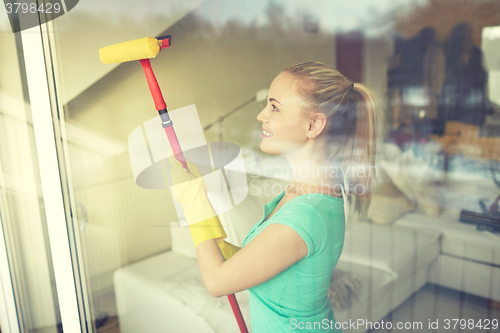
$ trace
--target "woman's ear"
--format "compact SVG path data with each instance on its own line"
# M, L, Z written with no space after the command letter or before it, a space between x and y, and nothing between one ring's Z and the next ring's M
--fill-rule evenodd
M316 138L319 134L321 134L326 125L327 119L324 113L318 112L315 115L310 118L309 127L308 131L307 132L307 137L308 139L312 139Z

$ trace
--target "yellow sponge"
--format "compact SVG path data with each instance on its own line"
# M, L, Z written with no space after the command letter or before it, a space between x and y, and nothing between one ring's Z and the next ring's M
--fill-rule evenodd
M106 64L125 62L156 57L160 50L160 46L162 42L152 37L147 37L126 42L120 43L105 47L99 49L99 56L101 61Z

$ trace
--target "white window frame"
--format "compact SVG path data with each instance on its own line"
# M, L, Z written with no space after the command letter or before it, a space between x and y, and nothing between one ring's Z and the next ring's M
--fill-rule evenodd
M80 319L76 286L77 282L74 275L69 236L66 220L63 197L63 191L58 160L50 100L50 92L48 84L48 75L45 64L45 58L40 25L21 32L28 90L29 92L35 139L47 225L51 253L62 324L65 333L82 333L82 327Z

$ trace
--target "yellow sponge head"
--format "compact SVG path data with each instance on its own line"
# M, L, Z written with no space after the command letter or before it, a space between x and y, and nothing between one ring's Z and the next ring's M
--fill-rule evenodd
M105 47L99 49L99 56L101 61L106 64L126 62L131 61L156 57L160 50L161 41L158 40L152 37L148 37L120 43Z

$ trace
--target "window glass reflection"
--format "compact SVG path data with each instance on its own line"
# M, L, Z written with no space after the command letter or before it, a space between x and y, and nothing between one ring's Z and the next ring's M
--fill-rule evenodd
M239 145L244 159L249 193L243 202L220 216L231 243L240 247L252 226L262 217L263 207L284 190L292 176L284 158L261 151L262 125L256 118L267 103L256 97L286 66L313 59L333 66L352 82L365 84L376 93L379 116L377 127L376 171L371 204L366 214L348 221L343 253L333 276L330 297L338 323L361 319L366 323L419 321L428 329L429 321L444 324L444 319L493 319L498 313L495 307L500 300L498 229L500 134L498 83L499 7L495 1L466 1L462 7L448 1L364 1L360 2L302 1L151 1L147 3L83 1L68 14L53 21L60 98L63 102L72 177L81 239L96 329L120 326L122 332L154 331L158 328L227 331L237 330L226 298L211 298L202 283L188 230L179 227L175 204L169 191L145 189L137 186L130 160L130 134L138 133L155 158L146 123L157 115L141 66L137 61L107 66L98 61L98 48L142 37L172 35L172 45L150 60L170 111L195 104L205 141L210 142L224 141ZM248 325L251 320L247 292L236 294ZM223 323L213 318L230 317Z

